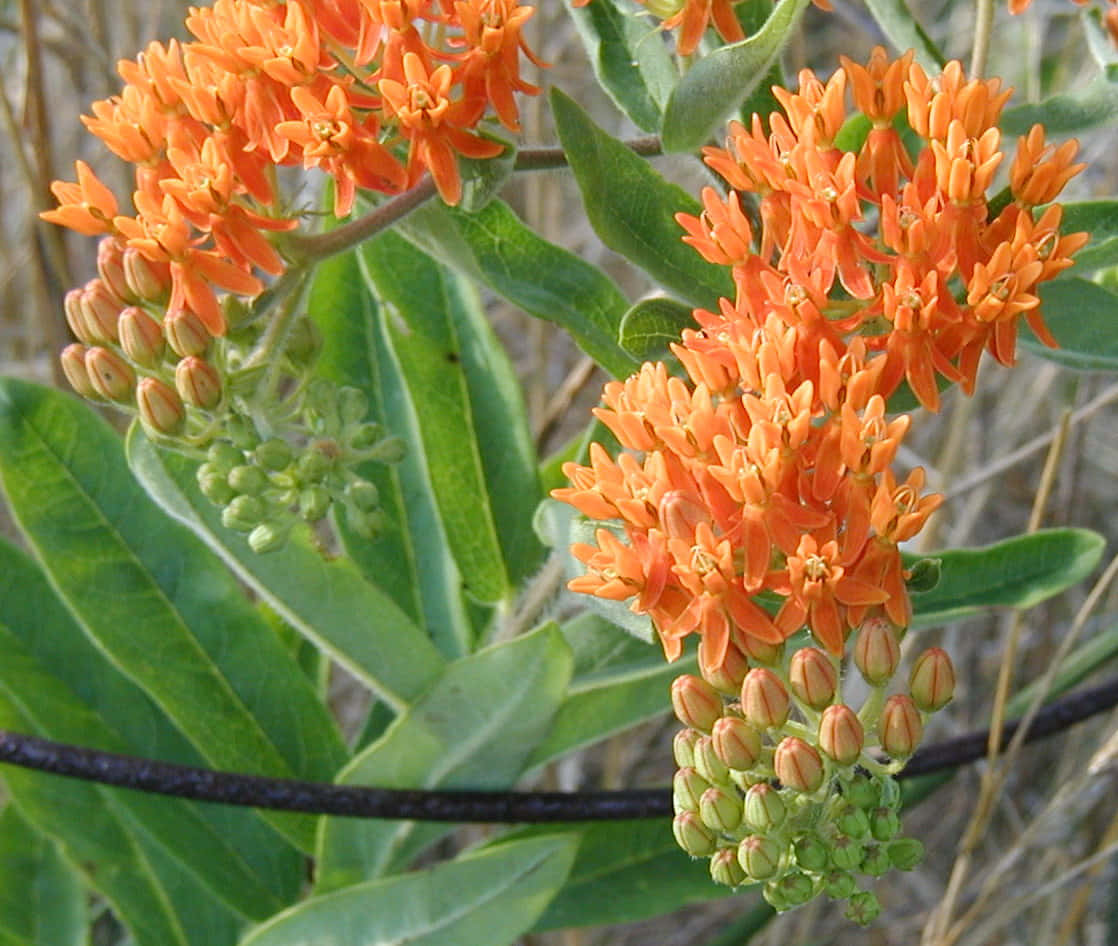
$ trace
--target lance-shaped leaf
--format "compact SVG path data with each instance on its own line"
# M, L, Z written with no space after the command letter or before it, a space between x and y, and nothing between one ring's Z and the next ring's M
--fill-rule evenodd
M662 360L673 357L669 346L680 341L682 330L696 327L691 307L666 297L655 297L638 302L625 314L620 327L620 341L623 348L641 361L652 360Z
M1064 204L1060 230L1064 233L1087 232L1090 237L1088 244L1076 253L1074 266L1068 272L1079 275L1118 264L1118 200L1096 200Z
M360 884L312 899L275 917L245 938L240 946L354 946L358 944L407 944L411 946L505 946L530 927L564 881L574 855L575 841L566 835L506 843L472 852L433 868Z
M745 40L718 48L697 61L676 86L665 109L662 133L663 147L668 151L692 151L707 143L718 128L754 91L773 65L798 23L808 0L780 0L761 29Z
M16 518L52 581L86 632L127 676L144 689L212 766L280 775L327 773L344 757L340 739L309 681L219 563L188 531L176 525L146 496L129 473L119 438L85 406L61 393L14 380L0 381L0 477ZM314 822L307 817L271 812L269 822L300 847L310 846Z
M460 656L469 651L474 636L461 593L461 578L448 546L429 483L425 457L407 387L392 354L382 315L366 284L355 251L319 263L309 294L308 310L323 333L323 346L316 368L317 373L341 385L357 386L369 396L374 418L408 445L403 459L397 464L365 463L358 472L377 487L388 524L374 542L354 533L342 515L335 522L347 552L366 580L380 588L416 624L423 628L447 657Z
M1036 123L1043 124L1049 135L1070 135L1113 122L1118 115L1118 83L1100 75L1088 83L1076 87L1074 91L1059 94L1035 104L1026 104L1008 109L1002 114L1001 127L1006 134L1023 135Z
M617 343L617 329L629 303L615 283L601 270L564 249L546 241L525 225L505 203L495 199L474 215L431 201L411 213L399 226L399 232L422 249L463 274L482 283L530 315L555 323L566 330L582 349L615 377L627 376L637 364Z
M912 594L914 628L934 626L994 607L1028 608L1057 594L1086 577L1097 565L1105 546L1102 536L1084 529L1049 529L1009 539L982 548L954 550L935 553L933 557L941 560L940 580L930 591Z
M10 942L19 946L85 946L87 921L86 895L79 877L65 861L54 844L28 824L11 804L0 815L0 942Z
M655 33L648 19L638 15L637 9L630 5L624 6L613 0L596 0L582 7L570 6L570 13L598 81L614 102L637 126L648 132L659 131L663 108L678 77L678 72L664 44Z
M940 72L946 62L946 58L916 19L905 0L867 0L867 6L871 14L894 47L900 53L910 49L914 51L916 61L930 72Z
M550 100L560 139L581 192L587 217L604 244L639 265L663 286L695 304L716 308L718 297L732 297L734 290L729 268L706 262L695 250L681 241L684 232L673 216L679 212L697 215L702 211L696 199L665 179L645 160L597 126L573 99L553 88Z
M361 261L372 288L386 312L385 325L416 416L428 473L444 528L468 594L483 602L502 600L538 563L543 549L531 529L531 515L541 496L533 447L513 370L486 322L471 286L391 231L362 247Z
M1021 345L1035 354L1073 369L1088 371L1118 371L1118 337L1113 328L1118 320L1118 295L1095 283L1079 278L1066 278L1043 284L1039 287L1042 318L1061 347L1053 349L1042 345L1024 325L1021 334Z
M261 556L252 552L244 538L222 527L220 511L199 492L195 477L196 463L178 454L155 447L135 426L128 437L128 455L131 468L146 490L174 517L187 525L226 561L235 574L251 587L291 625L396 708L403 706L423 693L442 672L444 661L431 641L384 592L364 580L354 565L343 559L328 561L302 536L295 534L284 548Z
M405 788L496 788L510 786L520 774L533 747L543 738L567 687L572 663L569 649L556 626L551 623L530 634L454 662L432 692L395 720L382 737L354 759L339 775L339 782ZM416 833L414 823L401 821L360 822L329 817L323 821L318 856L318 883L322 891L376 877L394 862L398 863L442 829Z

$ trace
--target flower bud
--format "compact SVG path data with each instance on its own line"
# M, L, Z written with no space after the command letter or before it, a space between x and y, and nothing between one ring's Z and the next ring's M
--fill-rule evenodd
M859 631L854 650L854 661L862 675L871 686L879 686L887 682L894 674L900 661L900 647L891 622L882 617L871 617L864 622Z
M737 859L741 867L750 878L757 881L765 881L776 875L780 868L782 848L780 844L774 840L760 835L751 835L741 841L737 849Z
M709 658L710 643L707 638L702 638L698 647L698 661L704 678L720 692L729 696L735 696L739 693L744 678L749 669L748 659L732 642L727 645L723 659L719 664L713 665Z
M775 774L782 784L798 791L810 793L818 789L822 783L824 772L822 759L816 749L798 737L786 737L776 748L773 761Z
M919 711L911 698L905 695L897 694L892 696L885 702L878 725L880 743L883 750L893 758L902 759L911 756L921 741L923 733L923 725Z
M166 384L156 378L146 377L140 380L137 386L136 395L140 418L145 427L157 434L171 436L180 432L185 424L186 413L184 405L176 392Z
M712 783L726 785L729 781L729 771L725 763L720 759L715 751L710 737L702 736L696 742L693 749L694 759L694 767L702 776Z
M135 306L129 306L121 311L117 326L121 346L128 358L137 364L150 368L159 363L164 353L165 341L160 325L143 310Z
M203 359L191 356L182 359L175 368L175 384L179 394L186 403L204 409L210 409L217 406L222 397L221 381L217 371Z
M293 326L285 345L285 353L295 364L306 365L310 364L321 349L323 339L322 334L315 323L310 318L301 318Z
M785 821L787 809L779 791L767 783L761 782L753 785L746 791L743 812L746 823L755 831L766 834L779 828Z
M790 699L788 693L780 679L770 670L763 668L754 668L746 676L742 686L741 697L742 710L746 720L762 729L781 727L788 717Z
M703 822L715 832L729 833L735 830L742 821L742 803L735 790L731 793L724 792L719 787L713 786L704 792L700 798L700 816Z
M864 732L862 724L852 709L844 704L834 704L825 709L819 722L818 743L823 752L840 765L850 765L857 761L861 754L864 743Z
M892 866L889 856L885 848L879 845L871 844L866 847L860 868L861 872L874 877L882 876L890 870Z
M866 837L870 831L870 822L864 810L851 805L845 805L836 815L834 821L835 827L842 835L860 840Z
M118 340L117 320L124 303L101 280L96 278L89 281L82 290L79 302L79 309L88 335L92 341L101 344L115 344Z
M731 848L717 851L711 858L710 869L712 879L719 884L732 887L739 886L747 880L744 869L740 866L735 850Z
M328 511L331 503L331 498L329 492L321 486L309 486L299 492L298 503L300 517L306 522L316 522L322 519Z
M712 731L712 742L715 753L731 769L742 771L752 768L760 758L762 746L761 735L755 727L741 718L728 716L724 716L715 722Z
M75 343L67 346L63 350L60 355L61 366L68 381L75 392L87 399L99 399L100 395L92 383L86 364L86 357L87 351L84 345Z
M171 282L169 266L165 263L148 261L136 248L128 247L122 253L122 264L125 281L133 296L143 300L158 301L164 297L169 289Z
M694 768L682 768L676 772L673 778L673 802L676 812L687 811L698 813L702 794L711 786Z
M407 453L406 443L399 437L393 436L382 439L373 449L368 452L367 458L375 462L390 465L396 464L403 460Z
M362 512L368 512L379 507L380 503L379 492L374 484L365 480L357 480L347 485L345 492L346 497Z
M804 870L817 873L825 870L828 864L828 855L827 848L819 838L812 835L803 835L794 842L793 848L797 865Z
M747 634L745 634L743 642L744 649L748 658L756 663L772 666L780 662L784 653L784 644L773 644Z
M932 648L925 651L917 658L910 676L909 687L913 701L920 710L927 712L935 712L947 705L953 697L956 683L954 668L949 656L942 648Z
M207 461L214 466L214 471L226 476L233 467L244 463L244 454L240 449L225 441L216 441L210 445L207 451Z
M134 300L135 295L127 284L123 267L123 246L112 237L108 237L101 240L98 246L96 263L99 276L113 294L126 303Z
M885 806L871 810L869 817L871 834L876 841L885 842L892 840L900 830L900 820L895 811Z
M67 292L63 301L63 308L67 323L74 337L84 344L89 345L95 344L97 340L90 332L86 324L81 305L83 289L75 288Z
M877 783L862 773L858 773L843 786L844 796L849 803L863 809L875 808L879 805L881 794L880 789Z
M891 842L885 847L892 866L897 869L905 871L912 870L921 862L924 856L924 845L917 838L902 838Z
M226 529L242 532L251 532L256 526L260 524L266 512L264 504L256 497L244 495L235 497L224 509L222 513L222 522Z
M806 903L813 898L816 892L814 883L811 878L802 872L794 871L787 874L774 884L786 904L791 908Z
M863 926L867 926L877 918L881 911L880 903L875 895L869 891L860 891L851 896L844 916L851 921Z
M343 426L354 426L363 422L369 410L368 396L359 388L348 386L339 388L337 395L338 410Z
M216 505L224 506L231 502L236 495L228 483L226 474L216 467L213 463L208 462L201 465L196 472L196 477L201 491L208 500Z
M699 677L692 675L682 675L674 680L671 687L672 704L677 718L685 725L705 733L710 733L714 724L723 714L723 700L713 686Z
M688 727L677 732L673 740L673 755L678 768L693 767L694 763L694 745L701 735L696 731Z
M837 869L843 871L851 871L859 868L863 859L864 851L862 843L856 839L845 835L841 835L831 839L829 845L829 853L831 864Z
M352 429L348 436L347 443L350 448L356 451L368 450L384 438L386 432L379 424L371 422L361 424Z
M85 365L91 385L100 397L121 403L126 403L132 399L135 388L135 375L131 368L115 353L105 348L95 347L85 352Z
M832 702L837 691L838 677L835 667L830 658L822 651L813 647L806 647L797 651L791 659L789 669L789 687L796 698L805 705L815 710L821 710Z
M717 847L715 835L694 812L683 811L676 815L673 821L673 832L677 842L684 851L693 857L705 857L714 853Z
M825 876L823 882L823 891L832 900L842 900L851 896L856 890L856 882L851 874L842 870L833 870Z
M168 313L163 322L163 329L168 343L173 351L182 358L202 355L209 346L211 335L196 314L186 309L177 309Z
M293 450L285 440L274 437L261 443L254 451L254 457L257 463L265 469L270 471L277 472L284 470L291 464L293 457Z
M296 461L295 472L297 479L303 484L315 484L319 483L331 467L331 460L320 450L313 447L307 447L300 455Z
M260 468L254 465L243 464L234 467L228 474L228 482L231 488L238 493L242 493L250 495L260 495L269 485L267 476Z
M288 530L271 523L261 523L250 532L248 539L249 545L256 554L263 554L278 549L283 546L287 538Z

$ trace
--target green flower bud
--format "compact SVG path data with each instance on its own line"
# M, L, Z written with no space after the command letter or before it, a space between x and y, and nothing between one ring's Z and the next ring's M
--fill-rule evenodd
M851 896L844 916L851 921L863 926L868 926L877 918L881 911L880 903L874 894L869 891L861 891Z
M717 884L733 887L739 886L747 880L746 875L739 863L734 849L723 849L718 851L711 857L710 864L711 877Z
M729 771L727 766L718 756L715 752L711 738L704 736L695 742L694 750L695 768L702 776L712 783L725 785L729 784Z
M740 865L750 878L757 881L764 881L776 876L780 869L782 849L780 844L774 840L760 835L750 835L741 841L737 849L737 858Z
M813 835L804 835L795 840L793 849L797 865L804 870L818 873L823 871L827 868L829 861L827 848L819 838Z
M791 907L799 906L811 900L816 894L815 884L809 876L799 871L794 871L787 874L775 883L786 903Z
M330 469L333 462L320 450L311 447L306 449L301 453L296 462L295 473L300 482L307 484L319 483Z
M942 567L942 560L937 558L925 558L917 561L908 572L908 576L905 581L906 588L910 592L923 592L931 590L938 584L941 577Z
M886 842L892 840L900 829L900 820L896 812L887 807L880 807L872 810L870 814L870 828L873 838L880 842Z
M713 830L723 833L732 833L742 821L742 802L735 789L731 795L715 785L704 792L700 798L700 816L703 822Z
M784 823L787 813L787 809L779 791L764 781L751 786L746 792L744 806L744 817L748 825L755 831L766 834L777 829Z
M864 850L861 842L851 837L841 835L831 839L828 846L831 864L839 871L851 871L859 868L863 858Z
M763 888L762 894L764 899L773 909L779 913L784 912L792 908L792 904L789 903L776 883L767 883Z
M374 484L365 480L360 480L349 483L345 491L347 498L351 500L356 507L363 512L367 512L379 507L380 501L379 492Z
M859 773L843 785L844 796L850 804L863 809L878 807L881 797L880 789L877 783L862 773Z
M257 463L265 469L270 471L277 472L283 471L291 464L293 457L293 452L291 447L284 439L273 437L261 443L254 451L254 457Z
M673 740L673 755L678 768L694 767L694 746L701 735L695 730L687 728L677 732Z
M731 769L740 770L747 770L753 767L761 757L762 744L761 735L755 727L741 718L729 716L723 716L714 723L711 736L714 749L719 758Z
M701 795L712 786L692 768L685 768L678 769L673 778L673 803L676 813L687 811L699 813Z
M361 389L350 386L346 386L339 389L337 393L337 404L342 425L347 427L359 424L363 422L369 410L369 405L367 396Z
M924 856L924 845L917 838L903 838L892 841L885 847L891 864L897 869L905 871L912 870L921 862Z
M234 531L249 532L260 524L266 513L265 506L257 497L244 495L235 497L224 509L222 513L222 522L225 527Z
M846 871L836 870L827 873L823 880L823 891L831 900L842 900L851 896L857 888L854 877Z
M279 549L285 544L288 534L288 529L276 525L272 523L261 523L252 530L248 538L249 545L255 553L262 554Z
M290 359L297 365L310 365L321 349L323 339L322 334L315 323L310 318L301 318L294 325L286 343L285 352Z
M237 416L232 416L226 422L225 430L227 438L232 441L233 445L243 451L253 451L259 444L261 439L253 424L248 418Z
M702 678L688 674L676 678L671 685L671 697L673 708L677 717L684 725L709 735L716 721L722 717L724 710L723 699L714 688Z
M310 486L300 491L298 500L299 514L306 522L316 522L323 518L329 510L331 499L329 492L321 486Z
M207 453L208 462L214 467L214 471L227 475L232 468L244 463L244 455L242 451L226 441L217 441L209 446Z
M363 451L372 447L384 438L384 429L377 423L365 423L356 427L349 435L347 441L349 447L356 451Z
M216 469L215 465L211 463L204 463L198 468L196 476L199 487L204 496L212 503L219 506L224 506L231 502L236 494L228 484L227 476Z
M866 846L860 870L869 876L878 877L888 872L892 866L891 861L885 848L876 844Z
M746 676L742 686L741 698L742 710L745 719L760 729L776 728L782 726L788 717L790 698L782 682L772 671L765 668L754 668Z
M673 821L673 832L677 842L684 851L693 857L705 857L714 853L717 848L717 842L714 834L694 812L684 811L678 814Z
M845 836L857 839L864 839L870 833L870 822L864 810L851 805L845 805L836 816L834 822L837 829Z
M816 710L821 710L832 702L837 691L838 675L834 665L829 657L821 650L811 647L805 647L796 652L791 659L789 669L789 686L796 698L805 705Z
M350 504L346 510L348 524L358 535L367 540L372 541L378 538L388 526L389 520L383 509L376 509L365 512L358 510Z
M222 301L222 311L228 325L233 330L240 329L251 316L253 311L252 306L249 302L230 293Z
M406 445L400 437L387 437L375 445L368 453L368 459L384 464L390 465L398 463L406 456L407 450Z
M260 468L254 465L246 465L242 464L233 468L228 475L228 482L231 488L238 493L242 493L250 495L259 495L268 487L269 483L267 476Z
M776 748L773 760L774 772L783 785L801 792L810 793L815 791L822 785L824 774L823 762L817 750L805 741L796 737L785 737Z

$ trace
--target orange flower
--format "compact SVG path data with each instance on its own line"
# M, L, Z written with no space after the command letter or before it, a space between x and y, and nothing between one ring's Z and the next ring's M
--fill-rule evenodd
M79 160L75 163L78 180L77 184L58 181L51 183L51 191L59 201L59 208L39 213L41 219L66 227L88 236L98 235L113 232L115 228L113 223L118 211L117 203L111 191L100 181L92 170L85 162Z

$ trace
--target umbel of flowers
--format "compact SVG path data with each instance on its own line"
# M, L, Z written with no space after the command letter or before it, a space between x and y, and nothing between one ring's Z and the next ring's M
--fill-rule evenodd
M117 64L125 85L119 95L94 104L85 124L113 153L136 167L131 214L83 161L77 163L77 183L56 182L52 188L61 205L42 218L101 238L97 277L67 295L64 310L76 341L61 354L65 374L80 395L137 412L149 434L181 448L210 451L199 480L207 496L223 507L227 525L249 533L254 549L275 548L297 517L314 521L340 501L357 529L373 535L382 520L374 488L352 470L361 461L398 459L400 445L367 420L361 394L307 383L319 340L300 310L300 280L284 255L284 235L298 227L301 213L278 188L277 167L319 168L333 179L335 215L348 215L359 189L374 196L409 190L428 172L445 202L456 204L463 193L457 157L490 158L503 152L503 144L478 132L478 123L492 114L508 131L519 131L515 94L539 91L519 76L521 52L535 62L520 33L534 9L512 0L218 0L210 7L191 7L185 21L194 41L150 44L136 60Z
M680 656L683 638L696 633L701 677L681 677L672 691L677 714L687 727L676 742L676 835L688 853L711 858L712 876L721 883L764 882L767 900L781 910L821 894L850 899L849 915L864 922L876 915L877 901L854 878L915 865L919 842L898 840L897 791L891 775L918 746L926 716L951 700L955 676L946 653L933 649L918 656L899 690L893 683L912 610L900 545L917 534L942 498L925 494L922 469L899 478L892 466L910 418L888 414L887 400L904 381L926 408L938 409L940 383L956 383L971 393L983 351L1011 365L1021 316L1044 343L1055 345L1042 320L1036 286L1067 268L1086 234L1061 235L1057 194L1082 165L1072 164L1077 145L1049 146L1039 125L1018 141L1004 192L989 194L1004 157L997 123L1008 94L996 80L967 80L957 62L931 77L907 55L893 62L878 48L864 67L849 61L825 83L804 71L798 92L773 89L783 111L731 127L725 148L705 148L705 160L727 183L726 193L705 188L701 216L679 215L688 242L708 261L731 267L737 294L714 311L695 310L697 325L672 346L684 376L649 362L627 380L607 383L597 415L625 449L616 456L594 443L589 464L564 467L572 486L553 494L601 525L594 543L573 546L588 572L569 584L576 591L623 602L651 618L669 660ZM842 669L852 659L869 690L861 707L849 706Z

